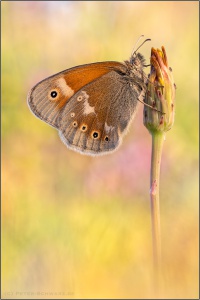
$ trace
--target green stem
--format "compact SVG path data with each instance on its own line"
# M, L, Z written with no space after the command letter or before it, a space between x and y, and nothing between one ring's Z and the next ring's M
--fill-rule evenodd
M164 140L164 132L152 132L152 145L151 166L150 189L151 211L152 227L153 249L154 262L155 282L157 291L160 291L161 281L161 241L160 224L160 220L159 197L159 188L160 170L162 151L163 144Z

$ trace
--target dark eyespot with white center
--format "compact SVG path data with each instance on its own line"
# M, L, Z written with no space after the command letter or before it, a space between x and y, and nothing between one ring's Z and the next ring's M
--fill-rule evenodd
M52 98L56 98L58 94L57 91L53 91L55 90L51 91L50 95L51 95Z
M59 100L59 96L60 92L59 89L55 88L54 88L48 92L48 99L51 101L55 101Z
M93 132L92 136L93 136L94 139L97 139L99 135L98 132Z

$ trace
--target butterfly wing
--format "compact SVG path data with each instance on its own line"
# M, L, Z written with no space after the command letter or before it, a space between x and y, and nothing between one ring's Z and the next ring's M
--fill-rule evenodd
M136 109L138 92L133 90L127 77L118 68L96 79L84 86L70 98L70 99L65 105L57 120L59 130L59 134L63 142L70 148L79 152L91 155L105 154L106 152L115 150L119 146L122 137L125 133Z
M116 62L101 62L97 63L89 64L68 69L50 77L40 82L32 88L28 95L28 104L32 112L39 118L54 127L58 129L59 128L57 120L63 108L73 95L75 95L81 88L105 74L109 73L112 70L117 68L123 71L125 67L123 64Z

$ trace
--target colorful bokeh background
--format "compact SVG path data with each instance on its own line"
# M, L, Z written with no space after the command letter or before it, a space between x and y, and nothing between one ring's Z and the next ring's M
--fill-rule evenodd
M67 68L91 62L111 60L122 61L129 58L136 41L141 34L153 40L144 45L140 50L149 62L150 48L165 45L177 87L176 104L176 115L174 127L167 133L162 159L160 200L164 283L163 298L198 299L198 186L199 172L198 141L199 104L198 99L199 67L199 1L129 1L95 2L85 1L2 1L1 5L2 29L2 299L101 298L155 298L153 280L151 225L149 195L149 181L151 146L151 138L143 123L143 106L139 103L139 110L121 147L113 154L96 158L84 156L67 149L58 137L57 131L33 116L29 110L26 100L28 92L38 81Z

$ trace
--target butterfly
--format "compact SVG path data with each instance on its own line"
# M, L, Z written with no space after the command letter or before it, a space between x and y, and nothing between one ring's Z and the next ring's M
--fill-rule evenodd
M60 137L64 144L69 148L83 154L95 156L110 153L118 148L135 114L138 104L138 100L141 102L146 91L147 76L144 72L145 62L143 55L136 51L147 41L151 39L146 39L131 55L130 60L123 63L112 61L100 62L92 63L74 67L60 72L41 81L32 88L28 95L27 101L30 109L35 116L57 129Z

